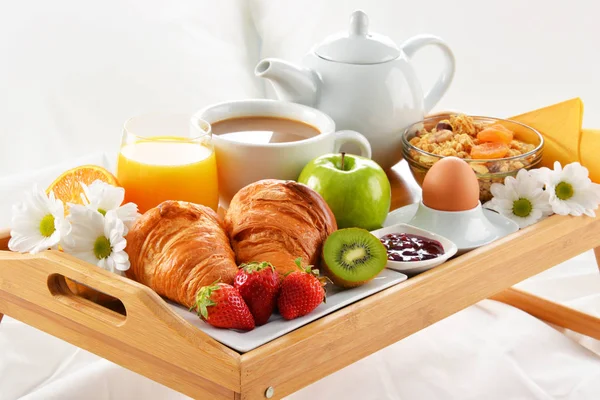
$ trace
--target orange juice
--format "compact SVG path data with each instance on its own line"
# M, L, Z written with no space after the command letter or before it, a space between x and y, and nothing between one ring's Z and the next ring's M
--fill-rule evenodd
M216 211L218 206L218 191L216 157L212 148L206 145L172 137L152 138L132 143L126 144L121 148L118 161L117 176L120 186L125 187L125 201L137 204L142 213L166 200L180 200L205 205Z

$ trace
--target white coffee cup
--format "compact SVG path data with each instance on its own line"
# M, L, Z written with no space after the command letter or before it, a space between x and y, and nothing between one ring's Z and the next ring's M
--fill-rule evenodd
M364 157L371 158L371 148L367 139L356 131L335 131L335 123L327 114L310 107L294 103L274 100L251 99L249 100L230 101L209 106L197 112L194 117L202 119L212 124L230 118L256 116L276 117L299 121L310 125L319 130L320 134L303 140L281 143L267 143L261 144L241 142L214 134L212 138L216 153L219 181L220 205L227 207L235 194L242 188L251 183L268 178L287 180L296 180L305 165L313 159L324 154L338 152L344 143L355 143Z

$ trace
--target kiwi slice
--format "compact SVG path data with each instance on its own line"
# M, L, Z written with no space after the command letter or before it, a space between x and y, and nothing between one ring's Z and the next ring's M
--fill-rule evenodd
M380 240L366 230L357 228L338 229L327 238L323 247L323 265L324 273L338 286L346 288L359 286L371 280L381 272L387 264L387 250Z

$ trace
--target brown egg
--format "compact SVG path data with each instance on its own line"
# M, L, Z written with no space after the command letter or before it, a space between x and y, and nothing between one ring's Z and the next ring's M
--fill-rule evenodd
M445 157L437 162L430 168L425 177L422 186L422 196L423 204L430 208L442 211L465 211L474 208L478 205L479 197L479 185L475 173L469 165L462 159L455 157Z

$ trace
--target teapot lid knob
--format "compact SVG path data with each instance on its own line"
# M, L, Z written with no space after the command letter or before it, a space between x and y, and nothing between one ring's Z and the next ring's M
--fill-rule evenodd
M369 19L366 13L361 10L355 10L350 17L350 25L349 29L330 36L312 50L319 57L326 60L342 63L364 65L381 63L390 61L399 57L401 53L399 49L390 38L374 33L368 32L369 28Z
M366 36L368 32L368 28L369 20L367 14L361 10L356 10L351 14L350 21L350 34L353 35Z

